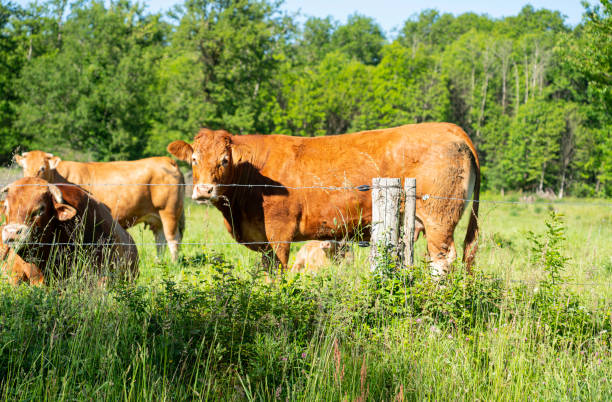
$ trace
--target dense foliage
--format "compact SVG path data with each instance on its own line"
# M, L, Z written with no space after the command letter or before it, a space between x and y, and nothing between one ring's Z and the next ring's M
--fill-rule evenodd
M460 392L466 399L495 400L520 399L520 394L555 400L570 396L580 400L609 400L612 392L609 382L612 369L610 303L602 298L595 306L566 288L565 227L560 216L552 212L544 233L531 233L532 267L544 274L539 281L516 285L478 271L472 276L459 269L441 283L433 280L425 264L399 271L392 263L375 276L365 272L353 279L345 271L289 276L271 282L262 280L257 267L247 267L246 273L231 263L226 255L206 252L184 256L174 268L189 274L178 280L170 272L148 283L115 283L107 289L96 286L97 278L84 272L65 279L50 278L50 287L0 286L0 394L4 399L173 400L393 400L452 399ZM82 269L87 260L77 260L75 269Z
M51 0L42 3L34 2L24 9L7 2L0 5L0 158L6 163L15 149L42 148L77 158L111 160L165 154L165 144L177 138L189 139L201 126L226 129L235 133L278 133L306 136L333 134L429 121L449 121L464 127L479 148L485 188L499 190L551 191L557 194L612 196L612 43L612 2L603 0L600 7L586 8L582 24L570 28L560 12L525 6L517 16L496 19L471 13L455 16L428 9L407 19L396 38L388 38L373 19L356 13L343 25L330 18L311 18L301 25L282 13L276 0L187 0L164 15L150 13L128 0L116 2Z

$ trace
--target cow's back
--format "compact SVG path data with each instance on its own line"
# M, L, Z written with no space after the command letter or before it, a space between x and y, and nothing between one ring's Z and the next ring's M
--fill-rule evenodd
M66 161L60 162L56 171L69 182L79 185L90 193L97 199L109 207L114 218L119 221L122 226L128 227L136 223L140 217L153 213L164 208L168 203L177 204L182 208L184 189L184 181L183 176L175 162L167 157L154 157L133 161L97 162L89 162L85 163Z

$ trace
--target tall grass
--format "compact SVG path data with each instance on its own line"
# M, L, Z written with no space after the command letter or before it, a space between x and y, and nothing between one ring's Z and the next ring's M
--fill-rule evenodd
M367 249L356 249L355 263L328 267L315 275L289 275L268 284L257 267L258 255L235 245L184 247L184 257L176 264L156 259L154 247L141 247L141 276L136 283L116 282L100 288L84 271L42 287L0 287L0 393L4 399L189 400L420 400L425 399L482 400L611 400L612 386L610 274L605 265L610 252L605 240L612 237L608 210L554 206L565 213L565 238L555 249L571 259L560 266L561 281L550 282L545 257L554 234L545 233L546 205L536 212L534 203L512 217L507 207L483 208L481 249L475 277L467 277L460 267L442 283L431 280L424 262L407 271L389 270L386 275L371 276L365 263ZM230 242L215 210L190 206L186 242ZM138 227L132 232L137 242L154 240ZM570 283L582 281L607 281L608 285L578 286ZM529 229L541 240L541 247L527 237ZM416 254L424 252L421 239Z

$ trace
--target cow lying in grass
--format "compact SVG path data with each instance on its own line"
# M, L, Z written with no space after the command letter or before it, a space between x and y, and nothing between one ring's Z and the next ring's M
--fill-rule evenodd
M26 282L32 285L41 285L44 281L44 277L41 271L35 264L27 263L9 247L1 243L0 248L0 271L7 279L10 284L17 285L21 282Z
M2 229L2 242L14 249L25 262L38 266L45 272L55 270L57 274L64 274L62 266L71 266L77 258L84 260L83 266L94 271L133 280L138 274L138 253L132 238L112 217L107 207L99 202L82 189L73 185L55 185L38 178L27 177L16 181L3 189L2 193L6 195L3 208L7 218L7 222Z
M145 223L154 232L158 256L164 252L166 240L173 260L177 259L185 224L184 211L184 178L177 165L170 157L155 157L132 161L82 163L62 160L58 157L42 151L31 151L15 156L15 160L23 169L24 177L38 177L55 184L64 183L77 184L89 192L99 201L109 208L114 219L124 228L128 228L139 223Z
M453 233L468 203L463 200L473 198L464 245L463 259L469 269L476 251L478 227L477 223L480 176L478 157L473 143L460 127L446 123L424 123L349 134L309 138L278 135L234 135L222 130L201 129L191 144L179 140L168 144L168 151L176 157L192 164L194 182L192 198L198 202L209 201L222 212L227 228L235 239L264 254L264 264L270 255L286 268L290 241L337 239L359 237L367 241L372 217L371 193L355 190L356 186L371 184L374 177L416 178L417 194L416 207L417 233L422 230L426 234L427 248L435 275L445 275L456 255Z
M323 267L333 263L337 263L345 259L352 261L353 255L346 243L328 240L326 241L309 241L298 251L296 258L291 270L295 272L304 271L310 271L314 272Z

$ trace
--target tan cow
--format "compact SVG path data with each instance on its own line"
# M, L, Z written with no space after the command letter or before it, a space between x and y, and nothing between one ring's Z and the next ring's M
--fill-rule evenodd
M27 263L9 247L1 243L0 248L0 271L8 280L12 285L17 285L21 282L27 282L32 285L41 285L44 281L44 276L40 270L35 264Z
M34 264L27 263L9 247L3 244L0 244L0 273L13 285L17 285L22 282L26 282L32 285L41 285L44 281L44 276L38 267ZM0 219L4 222L7 220L5 206L5 202L0 202ZM0 228L0 235L4 227L3 224Z
M15 160L23 169L24 177L40 177L52 183L76 183L89 192L97 199L109 207L113 216L123 228L127 228L142 222L149 226L154 233L158 255L163 253L167 241L173 261L178 257L179 245L183 235L185 222L184 213L184 178L177 165L170 157L154 157L135 161L103 162L94 162L86 163L63 161L58 157L41 151L31 151L15 156Z
M295 262L292 266L291 270L295 272L304 271L316 271L320 268L329 265L334 262L339 262L346 258L352 262L353 256L346 243L328 240L324 241L318 241L314 240L308 242L300 248L296 256Z
M369 239L369 231L361 233L360 229L371 223L371 193L354 190L355 186L370 184L375 177L415 177L417 187L416 218L426 234L427 245L435 275L445 273L456 256L453 233L467 204L463 199L479 199L480 171L476 150L466 133L457 125L446 123L425 123L350 134L309 138L278 135L232 135L225 131L200 130L192 144L177 140L168 145L168 151L178 158L192 164L194 184L192 198L197 201L211 201L223 214L227 228L237 241L250 243L249 248L274 255L284 268L287 264L290 241L338 239L362 235L364 239ZM464 243L464 259L469 269L476 250L478 202L474 202L471 208L470 219ZM318 187L349 187L349 189L323 189Z
M6 194L3 207L8 221L2 228L2 242L14 249L25 262L35 265L43 270L57 269L57 265L49 263L57 256L74 258L76 252L81 252L82 258L90 259L88 267L95 271L101 271L108 267L124 278L133 279L138 276L138 252L132 237L112 217L108 208L77 186L55 185L39 178L27 177L18 180L2 189L2 194Z

